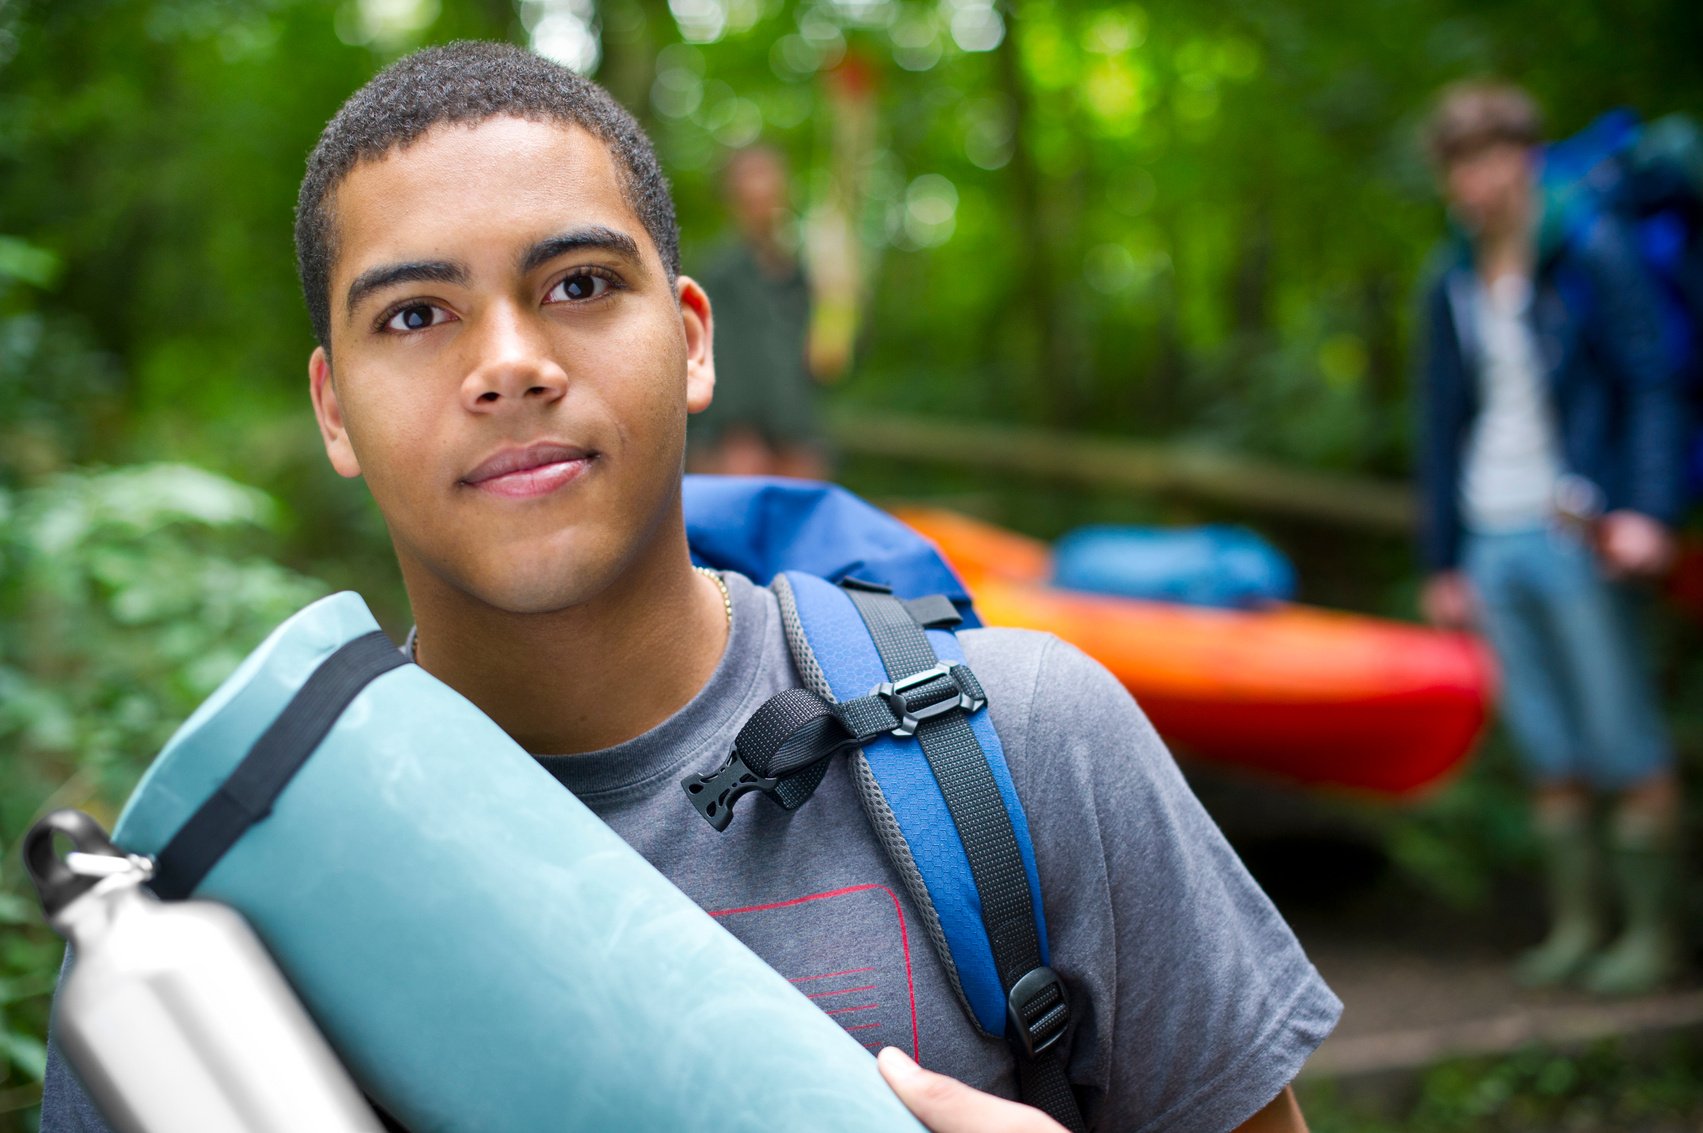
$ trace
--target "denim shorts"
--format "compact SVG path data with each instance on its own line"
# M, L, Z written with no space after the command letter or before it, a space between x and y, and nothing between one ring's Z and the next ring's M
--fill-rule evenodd
M1575 533L1559 526L1506 532L1478 532L1467 535L1463 566L1477 594L1484 632L1502 668L1501 711L1532 778L1540 784L1577 781L1606 791L1626 788L1672 767L1672 750L1650 670L1651 656L1644 639L1641 594L1602 576L1593 550Z

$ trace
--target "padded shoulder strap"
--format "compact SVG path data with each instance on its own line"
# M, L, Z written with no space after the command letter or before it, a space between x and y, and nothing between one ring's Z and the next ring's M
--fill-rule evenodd
M913 736L883 735L864 744L854 766L868 815L930 930L930 936L971 1017L986 1034L1006 1037L1016 1052L1023 1097L1074 1130L1082 1124L1056 1045L1068 1027L1069 1012L1062 983L1049 967L1038 875L1026 820L988 712L943 712L917 721ZM881 588L851 582L838 587L814 576L786 571L773 582L796 665L814 692L836 702L861 697L877 686L893 686L902 697L908 678L927 678L943 664L964 664L963 650L950 630L925 629L926 608L913 608Z

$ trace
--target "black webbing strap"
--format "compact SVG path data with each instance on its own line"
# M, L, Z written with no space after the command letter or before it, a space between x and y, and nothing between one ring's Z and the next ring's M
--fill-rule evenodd
M375 678L409 662L383 632L375 631L347 642L324 660L255 743L219 788L198 808L157 855L150 887L163 900L185 899L227 851L252 825L266 817L280 794L317 747L353 698Z
M957 627L964 619L950 599L940 593L913 599L900 599L914 621L925 629L949 629Z
M794 810L810 797L827 772L828 756L855 743L839 720L832 703L805 689L788 689L767 700L737 733L733 750L721 768L710 774L692 774L681 782L694 807L717 831L725 831L731 820L735 803L753 790L768 795L787 810Z
M1068 1080L1057 1041L1068 1022L1068 1009L1058 977L1043 965L1028 876L1008 811L966 713L952 711L920 720L916 734L963 844L982 907L982 915L997 971L1008 998L1007 1036L1015 1053L1022 1099L1074 1131L1084 1129L1079 1107ZM854 582L843 586L866 623L892 683L941 665L923 629L904 602L885 591Z
M795 810L814 793L826 774L830 757L884 735L913 736L923 721L945 713L980 711L986 698L973 673L965 665L938 665L903 681L885 683L867 695L837 703L806 689L788 689L767 700L741 728L727 761L712 774L692 774L681 782L694 807L717 831L724 831L730 823L737 800L751 792L763 793L787 810Z
M1080 1104L1068 1077L1066 1065L1059 1048L1054 1047L1031 1058L1019 1053L1015 1059L1020 1100L1027 1104L1043 1111L1073 1133L1085 1133L1086 1127L1080 1111Z

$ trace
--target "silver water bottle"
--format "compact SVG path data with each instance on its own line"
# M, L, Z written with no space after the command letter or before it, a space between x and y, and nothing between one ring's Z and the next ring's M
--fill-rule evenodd
M55 1039L109 1125L120 1133L297 1133L325 1131L379 1133L383 1127L249 926L234 910L210 901L161 902L142 884L151 876L152 862L118 850L94 819L76 810L59 810L38 821L23 841L24 860L51 926L71 943L75 959L59 991L54 1014ZM72 847L61 856L56 839Z

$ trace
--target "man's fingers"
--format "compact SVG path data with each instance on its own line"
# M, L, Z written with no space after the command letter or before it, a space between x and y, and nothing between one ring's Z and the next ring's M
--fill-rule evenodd
M952 1078L923 1069L897 1048L887 1047L878 1054L878 1066L885 1080L916 1117L933 1133L1064 1133L1063 1127L1038 1110L986 1094Z
M1601 522L1599 533L1599 548L1605 574L1613 578L1642 577L1653 578L1665 573L1676 556L1676 542L1671 531L1661 522L1643 514L1626 510L1608 513Z
M1469 583L1456 571L1436 573L1428 579L1421 591L1420 602L1422 613L1435 627L1443 629L1470 629L1475 619L1474 597Z

